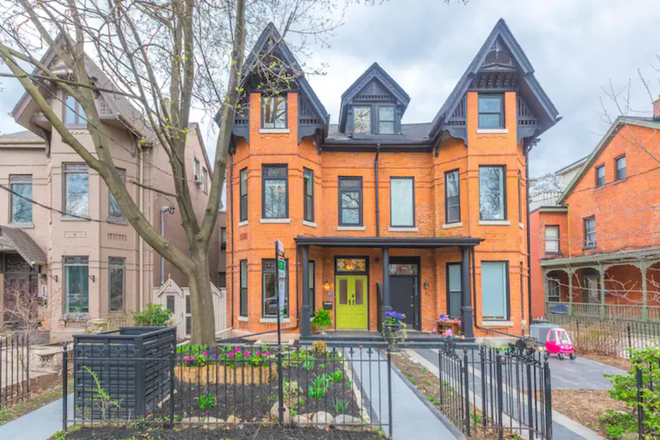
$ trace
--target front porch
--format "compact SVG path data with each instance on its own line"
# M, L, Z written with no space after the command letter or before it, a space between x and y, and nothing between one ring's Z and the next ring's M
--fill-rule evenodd
M626 251L580 257L542 260L541 267L543 271L546 315L557 315L609 319L620 319L645 322L660 322L660 247L633 251Z
M307 237L299 236L295 238L302 268L302 295L300 319L301 341L330 340L335 342L346 340L383 341L380 332L385 313L393 310L405 314L411 337L425 339L434 337L414 330L430 330L440 313L450 314L461 319L462 334L469 342L474 339L471 285L471 272L470 251L483 240L476 238L405 238L383 237ZM311 321L313 311L321 307L332 310L334 331L326 335L312 334ZM314 273L318 258L325 263L327 269L320 296ZM456 279L450 282L448 275L450 271ZM446 294L446 298L439 299L441 292ZM331 289L330 279L335 287ZM446 289L439 288L446 283ZM310 259L310 252L315 259Z

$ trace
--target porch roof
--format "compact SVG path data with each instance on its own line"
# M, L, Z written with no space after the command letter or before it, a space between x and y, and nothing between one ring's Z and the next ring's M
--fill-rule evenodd
M31 266L40 265L45 265L48 261L45 253L24 230L7 226L0 226L0 252L14 251L19 253L24 260Z
M595 264L610 264L614 263L624 265L639 262L660 260L660 247L649 248L626 251L621 251L592 255L587 255L570 258L560 258L541 260L540 265L544 268L553 268L563 266L587 266Z
M481 243L485 239L468 237L454 238L420 237L411 238L389 237L342 237L332 236L326 237L298 236L294 239L297 245L303 245L329 247L350 247L354 248L365 247L390 248L429 248L452 247L474 247Z

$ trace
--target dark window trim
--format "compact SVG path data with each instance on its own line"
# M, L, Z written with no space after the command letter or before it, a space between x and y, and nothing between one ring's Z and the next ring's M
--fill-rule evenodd
M450 266L454 265L458 266L461 270L460 280L461 282L461 307L462 305L462 294L463 290L462 269L462 262L448 262L445 264L446 292L446 301L447 305L446 310L448 316L452 316L449 314L451 308L450 289L450 279L449 275L450 271L449 270ZM457 318L461 318L461 316L453 316L451 317Z
M595 215L583 218L583 249L595 249L597 245L596 226ZM590 219L594 221L594 238L593 243L588 242L588 238L587 223Z
M262 164L262 219L285 219L289 218L289 187L288 164ZM266 180L285 180L285 213L284 217L266 217L265 185ZM284 178L280 177L266 177L265 172L265 168L277 168L279 167L283 167L287 170Z
M289 128L288 121L288 93L282 93L278 94L261 94L261 129L271 130L273 129L277 130L279 129L284 130ZM284 100L285 108L284 119L285 127L270 127L268 128L264 126L265 122L265 113L264 109L265 105L265 98L273 98L276 97L282 97Z
M614 158L615 177L615 181L622 181L627 179L627 164L626 153ZM619 174L619 169L618 164L621 159L625 160L626 162L625 166L626 165L623 169L625 174L622 178Z
M390 226L394 228L415 227L416 225L416 220L415 197L415 180L414 176L391 176L390 179ZM392 206L394 206L394 202L392 198L392 180L412 180L412 224L395 224L393 218L393 211Z
M560 225L552 224L547 224L545 225L544 226L544 253L547 255L558 255L562 253L561 248L561 244L560 235L561 231L560 229ZM547 245L546 247L547 237L547 228L550 227L556 227L557 229L557 251L547 251Z
M460 168L457 168L444 172L445 183L445 224L459 223L461 220L461 208L460 185ZM448 190L447 179L448 175L453 174L451 173L456 173L458 177L457 179L458 187L458 219L450 222L449 217Z
M227 242L226 238L226 234L227 228L225 227L221 227L220 235L221 241L221 249L226 249Z
M360 227L364 225L363 216L363 180L361 176L338 176L338 222L339 226L354 227ZM341 193L342 195L341 182L344 180L357 180L361 183L357 190L359 193L359 224L347 224L343 223L342 218L342 200ZM348 192L354 191L354 189L349 190L345 190Z
M606 171L605 164L600 164L602 165L599 165L594 168L595 172L595 184L596 188L600 188L605 186L606 182ZM601 185L599 182L599 178L598 174L600 169L603 169L603 181Z
M370 104L352 104L352 133L358 136L366 136L374 134L374 105ZM356 114L355 110L358 108L368 108L370 117L370 125L368 133L357 133L355 130L355 118Z
M108 309L110 313L122 313L125 311L126 293L126 259L122 257L109 257L108 260ZM112 310L111 301L111 281L110 270L113 265L121 266L122 270L122 305L121 309ZM113 264L112 260L121 261L121 265L117 264L118 263Z
M365 255L336 255L334 258L334 263L333 270L335 275L352 275L350 274L359 275L369 275L369 257ZM341 271L337 270L337 259L365 259L365 271L353 271L349 272Z
M66 268L70 266L73 267L87 267L89 277L89 266L90 260L89 256L77 255L66 255L62 257L62 267L63 271L62 276L64 284L63 285L63 291L64 301L62 301L62 305L65 315L71 313L79 313L77 312L69 312L68 305L68 281L67 272ZM86 264L67 263L67 259L75 259L77 258L86 260ZM88 312L78 312L85 315L85 313L89 314L89 296L90 298L89 283L88 286L87 292L88 308Z
M264 266L266 262L275 262L276 269L274 273L277 281L277 263L276 259L270 258L262 258L261 263L261 276L262 306L262 318L277 318L277 313L274 315L265 315L265 303L264 276L266 273L264 270ZM289 299L290 286L289 267L289 260L287 257L285 260L286 274L286 282L285 303L287 306L287 312L284 316L285 318L290 316L290 309L291 305Z
M225 288L227 287L226 282L227 278L226 277L226 272L218 272L218 287L221 288ZM223 279L224 279L224 283L220 281Z
M248 260L244 259L239 261L239 315L243 317L248 317L248 285L243 286L243 278L242 274L243 268L243 263L245 263L245 275L246 283L250 282L248 278L249 273ZM243 292L245 292L245 310L243 310Z
M377 126L377 134L394 135L398 133L397 126L397 122L396 105L392 104L384 104L376 106L378 115ZM382 133L380 129L381 118L380 117L380 108L393 108L393 120L386 120L382 122L393 122L393 133Z
M507 315L505 319L487 318L486 320L483 315L483 305L482 308L482 320L491 321L510 321L511 317L511 308L510 285L509 260L482 260L480 264L487 263L505 263L505 271L506 293ZM483 302L483 282L482 284L482 304ZM483 271L480 272L483 274Z
M239 222L246 221L248 220L248 174L247 176L248 171L247 166L239 171ZM245 178L245 194L241 194L242 188L242 178L244 172ZM243 210L243 206L245 206L245 217L243 217Z
M477 117L478 127L486 130L491 129L502 129L506 128L505 102L505 97L504 93L488 93L478 92L477 111ZM482 96L485 97L497 97L500 102L500 109L498 113L492 112L481 112L479 108L479 100ZM481 127L479 124L479 117L481 114L490 115L495 114L499 114L501 118L501 123L499 127Z
M547 291L546 300L549 302L561 302L561 285L559 280L555 278L547 277L546 280L546 287ZM557 287L558 295L556 296L557 300L550 300L550 284L551 284L554 283ZM555 298L555 296L552 297Z
M303 197L304 201L303 206L303 218L305 221L314 222L314 171L311 169L303 167ZM305 174L307 172L311 173L311 194L307 194L307 186L305 180L306 179ZM307 218L308 207L311 202L311 217Z
M23 224L23 225L31 223L34 221L34 214L33 205L34 204L30 203L30 212L31 222L15 222L13 216L14 211L13 208L13 203L15 198L23 201L23 198L14 194L14 185L30 185L32 194L31 198L34 199L34 193L33 174L10 174L8 177L8 185L11 191L13 191L9 193L9 223L12 224L19 225ZM29 178L29 182L13 181L14 178Z
M506 165L479 165L479 174L482 168L500 168L503 170L502 175L503 204L504 215L502 219L485 219L481 218L481 202L480 179L479 182L479 220L490 221L492 220L497 221L504 221L508 220L508 209L507 174L506 176L507 170ZM481 178L478 174L477 179Z

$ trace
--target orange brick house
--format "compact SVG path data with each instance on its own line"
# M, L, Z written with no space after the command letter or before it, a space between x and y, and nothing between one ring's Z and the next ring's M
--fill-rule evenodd
M432 331L440 313L462 319L463 331L468 338L491 329L520 334L529 314L526 197L527 155L538 136L559 121L559 114L535 78L533 68L503 20L499 21L431 123L409 124L401 122L411 98L378 64L374 64L342 94L338 125L329 124L329 116L304 76L298 77L292 88L273 94L264 93L259 78L248 79L243 113L236 118L228 171L227 276L231 301L227 308L234 329L255 333L276 329L277 315L275 240L284 242L287 264L285 329L309 337L311 315L321 307L332 309L333 330L378 330L383 314L391 309L405 314L409 329ZM272 24L263 33L245 64L247 75L259 54L281 38ZM296 70L301 68L283 41L270 52Z
M660 100L655 103L654 118L620 117L615 121L554 205L540 207L531 212L530 221L532 238L530 243L532 288L535 307L534 316L564 315L603 318L608 317L647 321L660 321L660 220L658 183L660 179Z

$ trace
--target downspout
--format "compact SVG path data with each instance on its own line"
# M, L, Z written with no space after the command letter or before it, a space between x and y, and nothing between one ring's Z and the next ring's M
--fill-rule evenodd
M138 280L139 286L137 290L137 311L142 311L142 299L144 288L144 240L138 233L139 246L138 255L139 253L138 262ZM139 208L144 215L144 152L142 147L138 147L139 174L138 179L141 184L138 190Z
M526 193L526 199L525 204L527 209L526 218L527 252L527 266L528 274L527 278L528 298L528 316L527 327L528 329L532 322L532 292L531 269L531 252L530 241L531 237L529 201L529 153L537 140L532 138L528 147L523 144L524 149L525 163Z
M379 182L378 184L379 177L378 168L378 164L380 149L380 142L376 146L376 154L374 162L375 180L375 202L376 208L375 206L376 218L376 236L379 237L380 235L380 229L379 214L380 210L379 205Z
M568 204L566 205L567 213L567 225L568 243L567 248L568 246L568 259L572 258L572 252L571 247L572 243L571 236L571 231L570 210L570 205Z
M231 285L232 298L231 305L231 327L234 327L234 310L235 306L234 301L234 252L235 251L234 244L234 219L233 210L234 206L233 195L233 154L229 154L229 172L228 174L229 178L224 180L230 184L228 184L229 194L229 201L230 209L229 218L231 241ZM225 258L225 265L226 263L226 256Z

